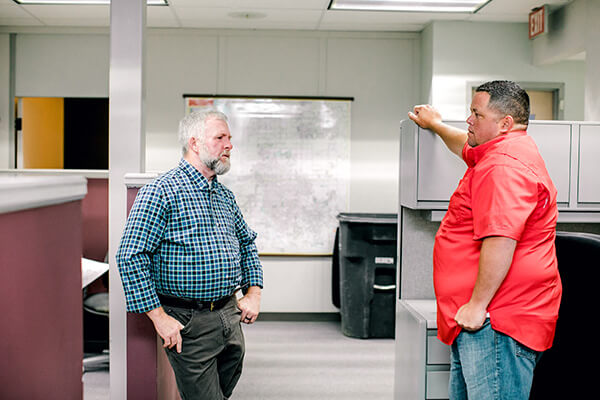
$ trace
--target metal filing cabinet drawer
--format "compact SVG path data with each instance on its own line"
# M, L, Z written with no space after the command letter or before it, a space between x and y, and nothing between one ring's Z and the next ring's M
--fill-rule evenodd
M436 308L436 303L434 299L416 299L414 300L400 300L397 307L396 330L396 341L397 345L396 354L394 399L399 400L444 400L448 399L448 392L450 369L450 347L441 342L437 337Z
M435 336L435 330L432 335L428 333L427 342L427 364L442 364L446 365L450 363L450 346L449 346L442 342Z
M426 399L448 399L448 391L450 371L428 371L426 375Z

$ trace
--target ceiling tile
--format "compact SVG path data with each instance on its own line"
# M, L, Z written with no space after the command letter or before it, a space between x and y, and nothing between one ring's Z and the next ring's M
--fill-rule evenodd
M180 27L179 22L170 7L147 7L146 23L147 27L159 27L163 28L170 27Z
M338 11L326 10L330 0L169 0L169 7L147 7L147 22L149 27L221 28L230 29L289 29L366 31L419 31L431 20L457 20L511 22L526 22L528 14L533 7L546 3L553 9L568 4L570 0L493 0L475 14L425 14L421 13ZM0 0L0 25L39 25L41 21L48 26L107 26L109 22L110 7L106 6L80 5L33 5L19 6L11 0ZM237 19L227 16L232 12L253 12L267 14L264 19Z
M308 29L312 30L316 29L322 13L321 11L299 10L283 10L279 9L266 12L259 9L250 9L245 11L267 14L264 18L252 19L234 18L227 15L230 13L240 12L236 9L214 8L199 9L193 8L180 8L176 11L183 27L196 28L216 28L259 29Z
M44 18L40 18L45 25L52 26L62 26L85 27L106 27L110 26L110 17L102 18L79 18L75 19L71 18L60 18L46 17Z
M553 8L562 7L573 0L492 0L473 16L473 20L481 20L509 22L527 22L529 13L532 9L540 6L546 4Z
M259 8L274 9L302 9L323 10L327 8L330 0L254 0L250 1L246 0L168 0L170 5L177 7L216 8L224 8L245 9L250 8L255 9Z
M0 3L0 18L4 19L13 18L31 18L31 16L23 9L17 5L13 3L15 6L8 4Z
M0 26L42 26L42 23L36 19L31 17L27 18L17 18L13 17L9 18L5 18L0 13Z
M433 19L466 19L469 14L460 14L462 15L443 13L413 13L391 12L359 11L329 11L324 14L318 29L329 30L372 30L379 31L383 30L396 31L420 31Z
M22 6L26 11L39 18L50 18L59 19L65 22L71 20L75 23L78 23L77 20L83 18L100 19L105 18L109 18L110 14L110 7L106 5L25 5L27 6Z

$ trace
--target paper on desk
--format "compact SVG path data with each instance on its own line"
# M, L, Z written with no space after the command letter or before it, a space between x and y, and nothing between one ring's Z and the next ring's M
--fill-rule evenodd
M100 262L85 258L81 258L82 268L82 288L84 288L107 271L108 271L109 267L109 263Z

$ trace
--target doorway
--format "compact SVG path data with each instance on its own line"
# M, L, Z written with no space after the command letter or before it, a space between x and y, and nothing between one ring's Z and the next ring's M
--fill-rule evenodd
M15 154L16 168L67 169L79 169L102 170L108 169L108 98L64 98L42 97L23 97L16 99L17 135Z
M564 120L564 83L546 82L516 82L528 93L530 100L530 120ZM477 87L485 82L468 82L468 93L467 104L470 104L473 96Z

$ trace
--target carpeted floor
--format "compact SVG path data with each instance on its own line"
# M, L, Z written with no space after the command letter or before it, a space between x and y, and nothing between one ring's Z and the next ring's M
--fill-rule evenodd
M307 322L259 321L253 325L244 327L247 348L243 374L230 400L258 400L283 399L290 400L303 399L318 400L322 399L369 400L385 399L389 400L393 399L394 361L394 339L360 339L348 338L341 333L339 321ZM84 376L84 400L108 400L108 371L87 372Z

